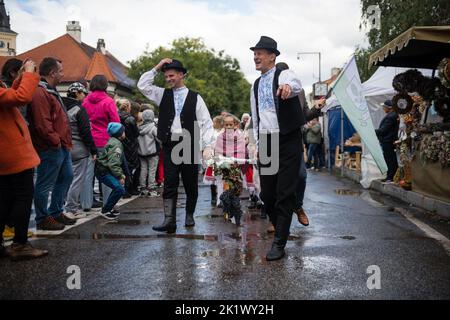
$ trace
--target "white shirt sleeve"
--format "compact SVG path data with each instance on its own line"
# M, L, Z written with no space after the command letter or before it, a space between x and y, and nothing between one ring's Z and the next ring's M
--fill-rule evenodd
M292 98L299 95L300 94L302 89L302 85L300 80L295 73L291 70L285 70L280 74L279 81L279 85L288 85L292 88L292 92L289 98Z
M254 86L253 84L251 91L250 97L251 113L251 117L253 124L253 135L255 140L255 144L258 145L258 130L259 132L258 114L256 108L257 108L256 103L256 99L254 93Z
M201 146L203 151L207 147L213 147L214 135L213 123L208 109L202 97L199 94L198 97L196 109L196 113L197 121L199 125L201 134L202 142Z
M159 107L161 103L164 93L165 89L154 85L154 81L156 76L158 72L154 69L150 70L142 75L137 85L140 92Z

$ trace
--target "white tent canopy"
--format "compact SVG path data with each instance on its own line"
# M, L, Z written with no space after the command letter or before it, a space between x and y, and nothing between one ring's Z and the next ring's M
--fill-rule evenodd
M385 67L379 67L372 77L362 85L363 87L363 94L367 101L372 118L373 123L375 128L378 128L381 121L385 115L381 106L385 101L393 98L397 94L392 85L393 80L395 76L411 69L407 68ZM425 76L432 76L432 71L427 69L418 69Z
M392 85L394 77L399 74L406 72L409 68L383 67L379 67L372 77L362 85L363 87L363 94L368 104L369 109L374 127L378 128L385 115L382 105L386 100L390 100L397 94ZM361 183L365 188L369 188L372 181L382 178L381 174L371 155L367 152L367 148L363 148L362 167L362 179ZM424 69L418 69L425 76L432 76L432 70Z

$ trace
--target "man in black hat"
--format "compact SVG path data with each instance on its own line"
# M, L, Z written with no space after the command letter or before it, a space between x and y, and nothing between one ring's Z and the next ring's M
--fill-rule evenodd
M376 130L376 133L382 147L385 160L387 164L388 168L387 178L382 181L390 184L394 179L395 175L398 169L398 163L396 154L395 149L395 143L398 139L399 123L399 117L397 113L393 110L393 104L391 100L387 100L382 106L386 114L387 114L381 123L379 129Z
M187 197L185 227L195 227L194 215L198 196L198 167L199 161L198 156L201 146L205 158L210 157L213 134L213 124L207 106L199 94L190 90L185 86L184 81L187 71L181 62L177 60L166 58L150 71L143 74L138 84L139 90L149 99L159 106L158 139L162 142L164 155L164 172L165 180L163 198L165 219L162 225L152 228L159 232L175 233L177 228L176 219L176 208L178 195L179 175L181 174ZM154 79L159 71L164 72L166 82L170 88L166 89L155 86ZM180 143L188 147L178 152Z
M261 196L266 210L275 229L275 238L271 249L267 255L267 261L281 260L285 254L284 249L287 243L293 214L296 209L296 189L299 178L298 173L302 151L302 109L298 96L302 89L300 81L292 71L277 69L275 65L277 56L281 54L277 48L277 42L271 38L263 36L255 47L250 48L254 53L254 61L257 69L262 75L253 85L251 93L251 105L255 139L257 141L260 163ZM270 156L270 161L265 161L266 156ZM279 170L268 170L274 167Z

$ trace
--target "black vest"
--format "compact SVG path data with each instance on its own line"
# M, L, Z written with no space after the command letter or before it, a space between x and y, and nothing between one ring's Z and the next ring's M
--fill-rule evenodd
M158 132L158 139L164 144L171 142L171 130L176 113L174 99L174 94L172 89L166 89L163 96L159 109ZM196 92L189 90L183 109L180 115L181 124L183 129L187 130L190 134L192 138L192 144L194 144L194 138L195 126L199 129L197 123L196 110L198 95Z
M290 99L284 100L277 96L277 92L279 87L279 77L282 71L278 69L275 71L273 89L275 106L277 115L280 132L281 135L285 135L301 129L302 126L305 122L299 98L298 96L294 96L294 97ZM254 87L254 92L256 103L256 108L258 123L260 123L258 95L259 93L259 86L261 78L256 80Z

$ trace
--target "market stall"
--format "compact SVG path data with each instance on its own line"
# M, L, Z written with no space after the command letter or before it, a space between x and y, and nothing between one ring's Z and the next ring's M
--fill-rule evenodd
M429 77L416 69L411 69L394 77L392 85L395 92L393 99L394 108L401 118L401 132L398 147L400 154L401 166L396 177L396 182L405 189L410 189L450 203L450 147L450 25L439 27L415 27L410 29L373 54L370 58L370 65L400 67L434 69L433 76Z

